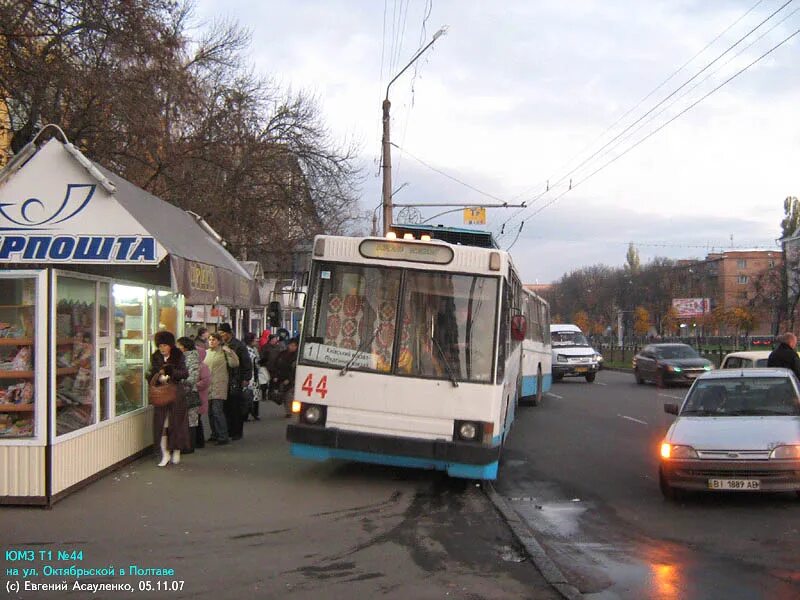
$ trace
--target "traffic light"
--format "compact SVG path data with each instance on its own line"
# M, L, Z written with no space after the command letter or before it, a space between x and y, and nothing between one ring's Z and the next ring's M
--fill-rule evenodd
M280 302L274 301L269 303L267 315L271 327L281 327L281 307Z

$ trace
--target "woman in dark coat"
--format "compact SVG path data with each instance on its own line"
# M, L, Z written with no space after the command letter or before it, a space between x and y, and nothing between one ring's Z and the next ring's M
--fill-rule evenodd
M286 417L291 417L291 406L293 395L298 347L300 339L294 338L288 342L287 349L281 352L278 356L275 362L275 374L279 384L279 388L284 407Z
M177 385L177 401L163 407L154 407L153 430L155 444L159 444L162 456L159 466L166 466L171 460L173 464L179 464L181 450L191 448L188 423L188 409L183 393L183 385ZM161 383L178 383L189 376L183 353L177 348L174 335L166 331L161 331L155 334L154 340L159 349L151 355L151 366L148 376L148 382L156 375Z

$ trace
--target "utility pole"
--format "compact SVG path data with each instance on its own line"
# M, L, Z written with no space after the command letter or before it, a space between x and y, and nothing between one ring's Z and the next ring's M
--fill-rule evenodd
M389 88L412 64L446 32L446 28L440 28L433 36L430 42L416 53L408 63L387 85L385 98L382 104L383 132L382 139L382 149L383 159L382 163L383 173L382 199L383 203L383 234L387 232L393 221L392 211L391 170L390 112L391 104L389 100Z
M383 186L382 190L383 204L383 233L386 234L393 221L393 212L391 188L392 183L391 176L391 156L390 133L390 108L391 104L388 98L388 86L387 89L387 95L382 104L383 114L383 140L382 144L383 164Z

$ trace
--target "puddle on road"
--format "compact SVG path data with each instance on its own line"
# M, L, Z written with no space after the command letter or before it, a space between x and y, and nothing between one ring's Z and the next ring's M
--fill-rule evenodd
M763 568L718 556L702 554L671 542L641 538L632 532L616 531L593 502L583 500L578 502L562 497L557 501L552 484L531 484L523 490L527 495L506 495L508 502L533 531L549 556L564 573L567 579L591 600L632 599L649 598L664 600L680 600L684 598L706 598L747 599L755 597L784 598L797 598L797 579L768 576Z
M572 502L564 503L537 503L535 497L525 497L515 501L514 497L510 499L513 507L528 522L536 521L536 529L548 535L567 538L577 535L580 529L580 519L589 507L581 503Z

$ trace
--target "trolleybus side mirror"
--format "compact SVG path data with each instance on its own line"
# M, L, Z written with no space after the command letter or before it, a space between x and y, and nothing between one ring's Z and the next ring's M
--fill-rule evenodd
M525 339L527 331L527 321L525 315L514 315L511 319L511 336L514 341L521 341Z
M665 403L664 406L664 412L668 414L678 415L679 411L679 407L678 404L674 403Z

